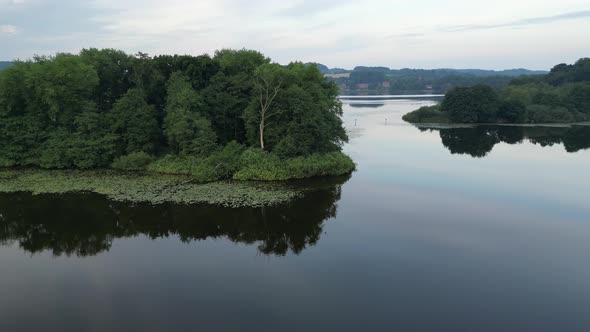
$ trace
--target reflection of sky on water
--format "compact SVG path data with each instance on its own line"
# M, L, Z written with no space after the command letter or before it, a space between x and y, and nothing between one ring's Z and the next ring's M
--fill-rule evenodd
M402 185L406 188L419 188L437 191L444 195L460 195L467 198L472 197L497 201L503 204L536 204L539 209L559 211L563 208L578 209L578 213L590 213L586 193L588 182L587 171L590 167L590 150L583 150L576 153L567 153L562 144L544 147L530 143L527 139L518 144L497 143L486 157L479 159L466 155L453 155L443 146L438 130L421 132L413 126L402 121L401 116L407 112L432 102L402 102L392 101L378 112L370 110L363 112L345 106L344 121L347 128L354 127L354 119L357 119L357 129L363 136L354 135L347 150L356 161L360 170L355 176L371 181L372 185L396 186ZM538 199L544 204L538 204Z

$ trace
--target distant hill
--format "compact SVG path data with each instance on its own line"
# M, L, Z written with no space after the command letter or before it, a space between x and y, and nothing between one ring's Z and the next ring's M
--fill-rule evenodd
M397 69L391 69L387 67L377 66L378 67L364 66L358 66L351 70L340 68L330 68L324 64L314 63L310 63L308 65L315 64L322 73L327 74L336 74L349 73L357 71L367 72L367 71L388 73L393 75L398 74L407 75L428 73L435 76L440 76L462 74L482 77L491 76L509 76L513 77L529 75L544 75L549 73L549 71L531 70L520 68L516 69L498 70L468 69L454 69L450 68L428 69L413 69L409 68Z
M13 63L12 62L4 61L0 61L0 70L7 68L13 65Z
M311 63L307 65L316 65L321 72L339 85L341 94L417 94L444 93L455 87L462 86L471 86L481 84L485 84L497 89L501 88L509 84L515 78L527 77L532 78L550 73L547 71L536 71L524 69L493 70L473 69L453 69L449 68L431 69L413 69L407 68L395 69L379 66L358 66L351 70L339 68L330 68L326 65L315 63Z
M317 66L320 71L324 74L337 74L350 73L351 71L346 69L340 68L329 68L325 65L317 63L308 63L305 65L313 65Z
M505 76L513 76L511 77L530 75L544 75L548 73L548 71L538 71L520 68L518 69L512 69L496 71L494 70L469 69L447 69L450 71L467 74L471 74L477 76L498 76L496 75Z

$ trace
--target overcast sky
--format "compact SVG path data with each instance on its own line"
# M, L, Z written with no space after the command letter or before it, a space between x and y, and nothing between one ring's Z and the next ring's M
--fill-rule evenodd
M61 51L76 52L85 47L116 48L132 53L139 51L155 54L192 54L211 53L220 48L247 48L259 50L281 64L296 60L320 62L332 67L353 67L357 65L380 65L392 67L431 68L442 67L500 69L513 68L548 69L557 63L574 61L582 57L590 57L590 1L574 0L499 0L488 1L464 0L338 0L87 0L0 0L0 59L28 58L35 54L50 54Z

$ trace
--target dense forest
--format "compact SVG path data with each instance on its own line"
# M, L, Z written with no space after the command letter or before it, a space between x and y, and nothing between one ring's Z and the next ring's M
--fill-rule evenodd
M549 74L540 76L532 76L517 78L511 81L509 85L500 91L496 91L491 87L483 85L456 88L447 93L442 103L432 107L425 107L405 115L404 120L413 123L568 123L590 121L590 58L584 58L571 65L561 64L554 67Z
M351 70L336 68L331 69L321 64L315 65L328 77L339 85L342 94L353 95L377 95L390 94L394 95L405 94L443 94L457 87L472 86L484 84L498 90L508 85L513 78L525 75L542 75L548 72L520 69L504 70L500 71L471 69L436 69L430 70L405 68L397 70L386 67L374 67L358 66Z
M231 178L237 179L277 180L349 173L355 164L339 150L347 137L340 118L342 109L337 97L338 87L332 82L327 81L316 67L295 63L284 66L273 63L259 52L248 50L219 50L212 56L165 55L152 57L142 53L131 55L112 49L86 49L77 54L60 54L50 57L36 57L32 60L15 62L13 66L0 71L0 167L38 167L52 169L89 168L114 168L126 170L146 170L163 173L190 174L197 180L208 181Z

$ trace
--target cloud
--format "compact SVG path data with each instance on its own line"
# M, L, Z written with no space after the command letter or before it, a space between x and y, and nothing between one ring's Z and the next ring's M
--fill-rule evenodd
M561 21L585 18L590 18L590 11L579 11L575 12L571 12L563 14L551 16L537 17L527 18L519 20L501 23L491 24L478 24L456 25L441 27L440 26L439 31L446 32L453 32L470 31L503 28L515 28L533 25L547 24Z
M17 27L13 25L0 25L0 33L11 34L16 34L18 31Z
M352 3L352 0L302 0L297 3L285 9L279 11L278 14L282 16L297 17L308 17L314 15L337 8L340 8L348 3Z
M0 0L0 24L5 24L0 31L0 59L27 58L35 54L52 54L58 52L77 52L84 47L115 48L131 53L142 51L153 55L166 53L193 54L211 53L220 48L253 48L281 63L298 60L322 62L331 66L352 67L361 64L405 67L460 66L528 67L549 68L555 63L571 61L590 53L589 43L581 43L590 27L588 0L497 0L492 7L470 0L419 0L412 2L393 0L230 0ZM522 19L514 18L512 13L526 13L530 9L536 13ZM489 42L490 37L494 39L493 46ZM560 43L550 42L559 38Z

